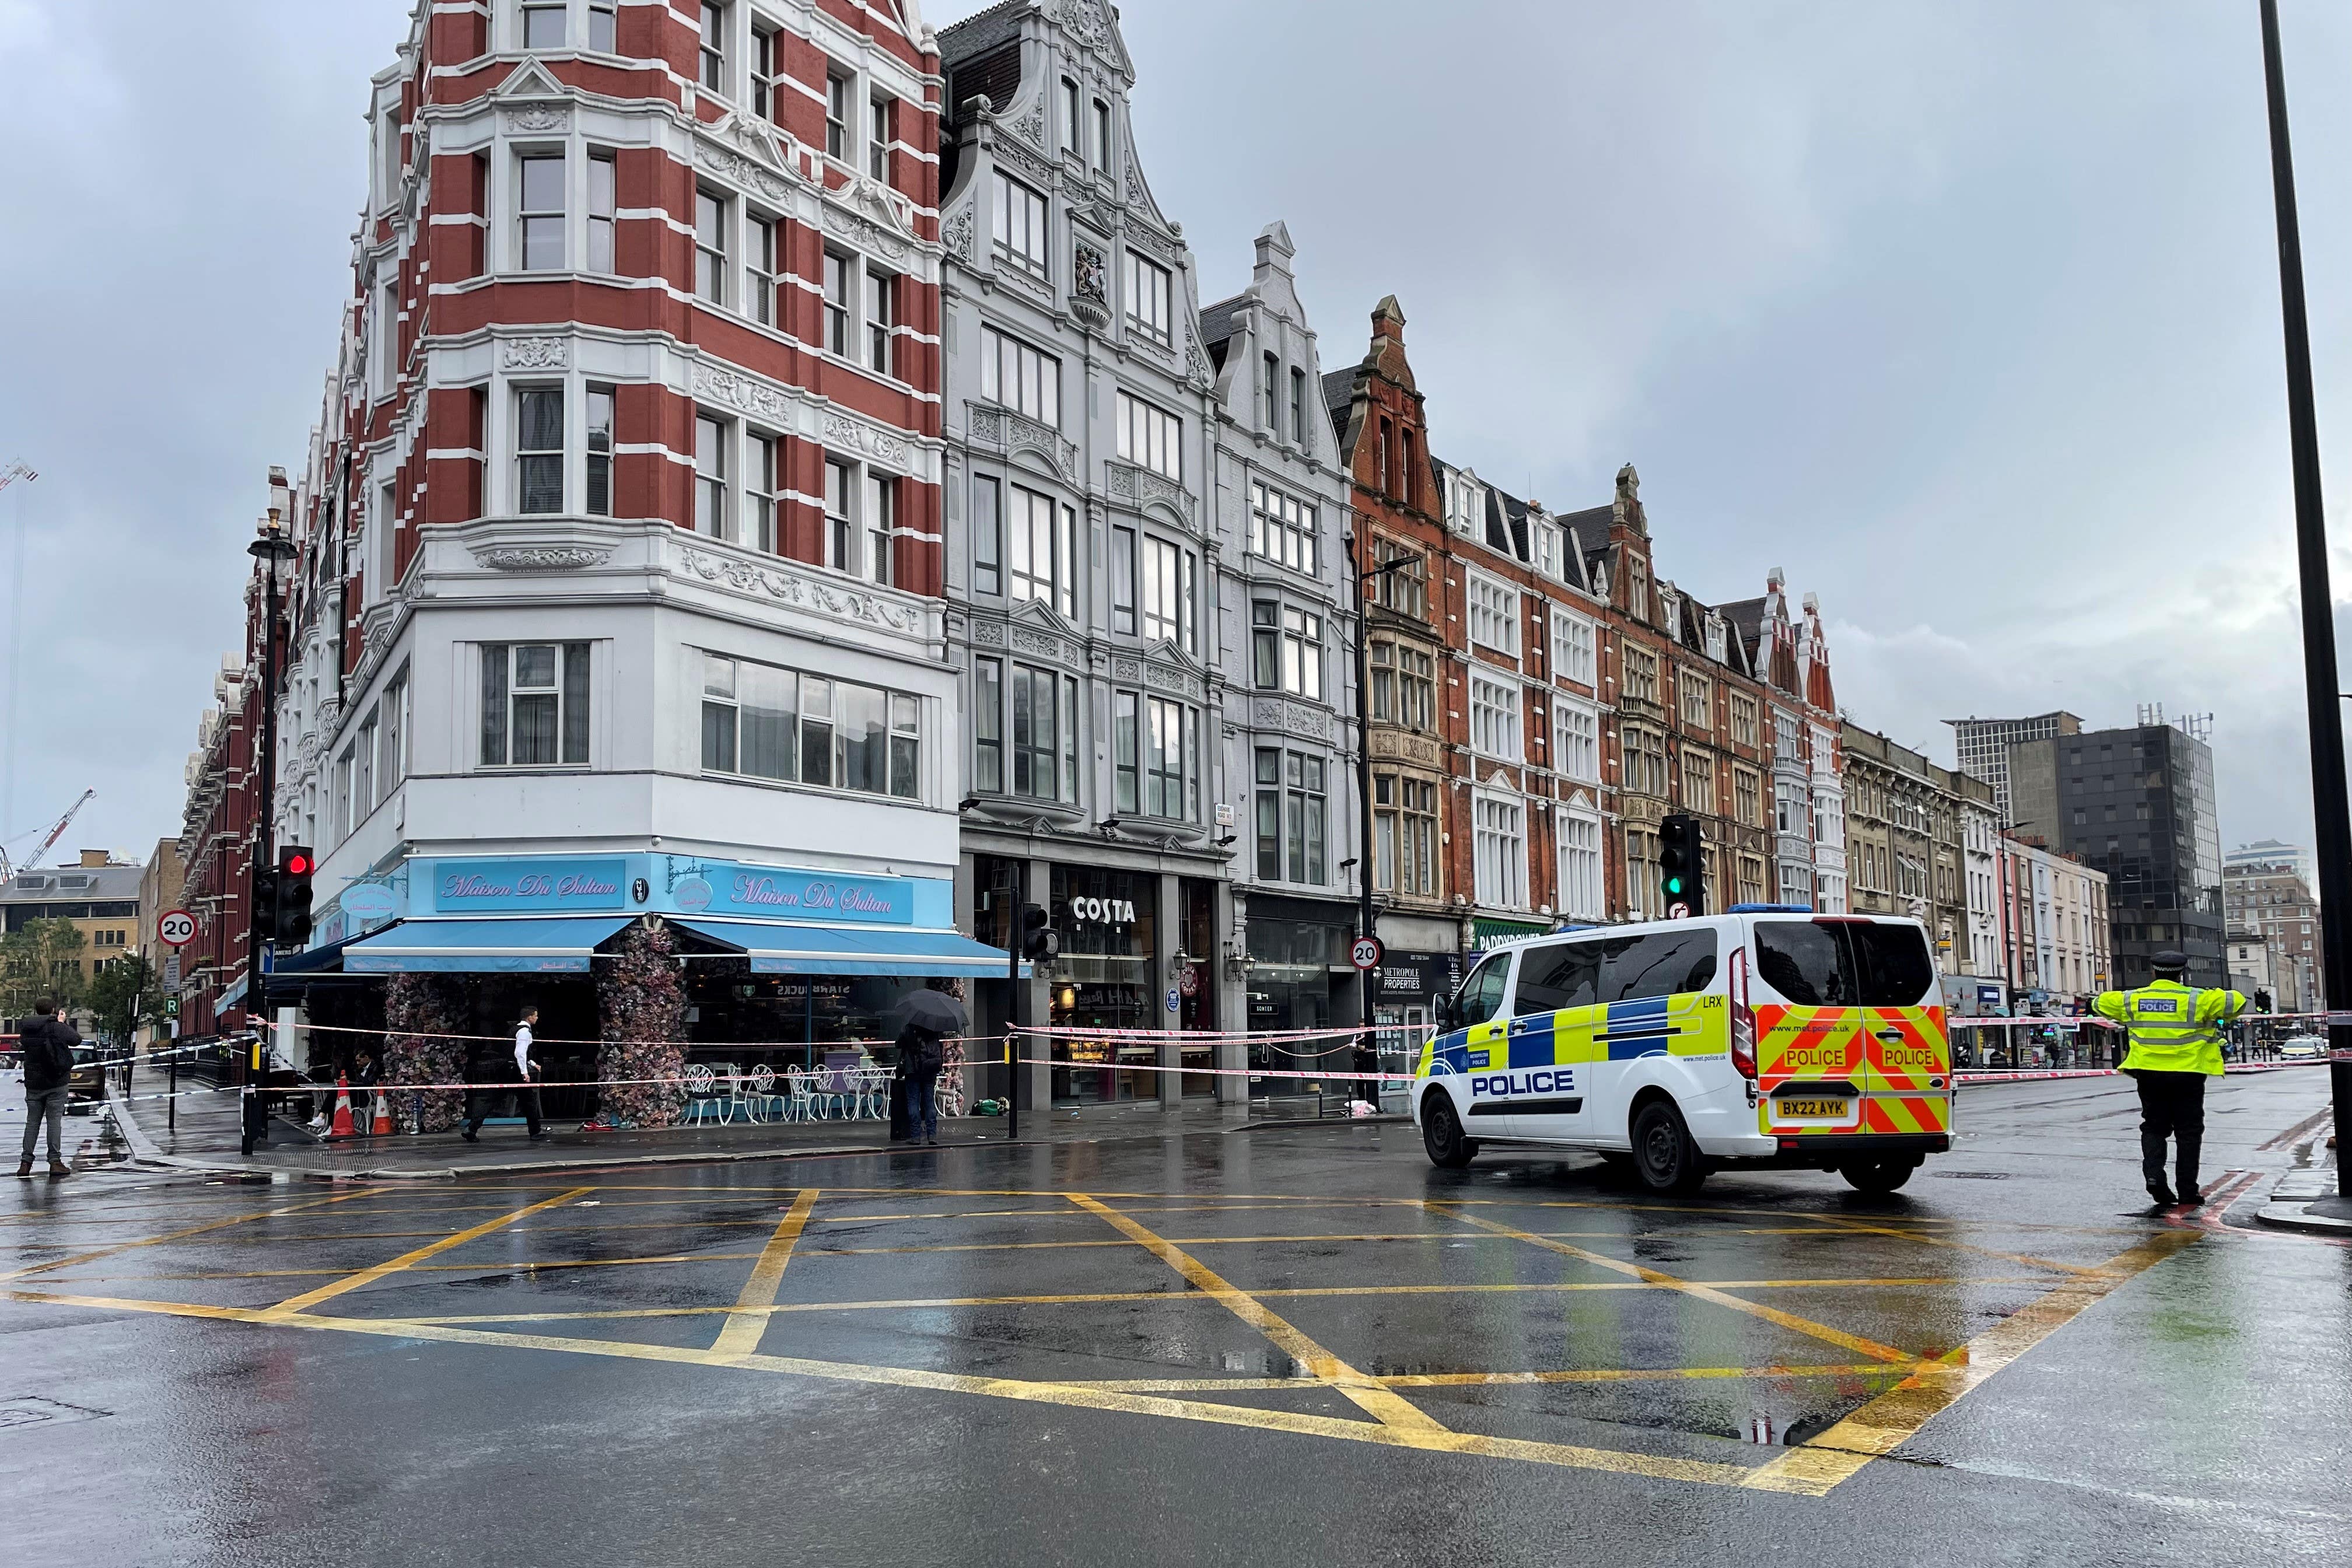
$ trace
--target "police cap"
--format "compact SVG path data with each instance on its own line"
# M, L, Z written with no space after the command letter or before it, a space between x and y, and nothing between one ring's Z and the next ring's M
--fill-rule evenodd
M2152 968L2158 973L2178 973L2185 972L2188 963L2186 953L2177 950L2166 950L2156 952L2151 960Z

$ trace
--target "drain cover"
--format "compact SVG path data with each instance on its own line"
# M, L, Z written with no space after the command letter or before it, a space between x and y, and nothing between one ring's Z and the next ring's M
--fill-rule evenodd
M0 1401L0 1429L47 1424L64 1424L95 1419L109 1415L110 1412L76 1406L37 1396L16 1396Z
M2002 1180L2009 1178L2009 1173L1982 1171L1946 1171L1930 1173L1941 1179Z

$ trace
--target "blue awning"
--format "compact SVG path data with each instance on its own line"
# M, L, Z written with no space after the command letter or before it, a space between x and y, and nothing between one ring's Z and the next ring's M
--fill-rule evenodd
M341 950L346 973L586 973L594 949L633 921L632 916L575 917L555 916L543 918L411 920L352 942Z
M1006 973L1008 954L950 930L748 921L672 916L669 922L747 954L753 973L1001 977Z

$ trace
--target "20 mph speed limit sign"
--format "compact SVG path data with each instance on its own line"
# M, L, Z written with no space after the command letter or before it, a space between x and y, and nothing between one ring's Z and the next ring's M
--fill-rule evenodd
M197 933L196 921L191 913L184 910L173 910L159 916L156 933L163 942L173 947L184 946L192 942Z
M1382 945L1376 938L1363 937L1356 940L1351 948L1351 957L1354 966L1360 971L1369 971L1379 965L1383 954Z

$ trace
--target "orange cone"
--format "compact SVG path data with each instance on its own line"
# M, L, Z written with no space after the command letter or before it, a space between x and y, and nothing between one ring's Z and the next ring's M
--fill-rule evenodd
M337 1097L330 1133L333 1138L350 1138L357 1135L350 1101L348 1080L345 1076L339 1074Z
M393 1132L393 1128L388 1092L379 1088L373 1094L373 1117L371 1128L371 1136L381 1137L390 1136Z

